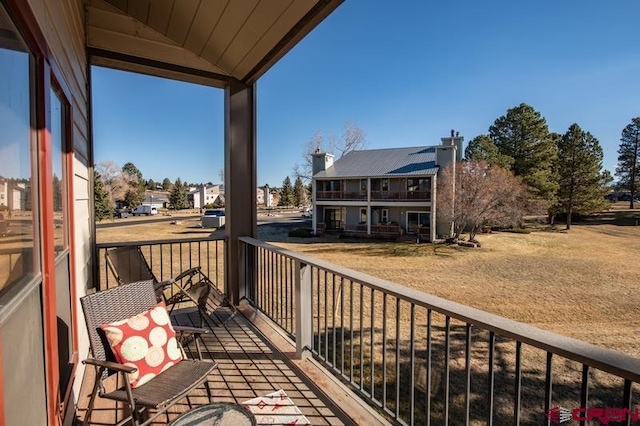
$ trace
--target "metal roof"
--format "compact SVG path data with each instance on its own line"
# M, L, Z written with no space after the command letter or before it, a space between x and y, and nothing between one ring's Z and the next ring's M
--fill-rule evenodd
M335 9L341 4L342 0L84 0L87 13L87 45L94 64L219 87L235 82L252 84Z
M313 178L351 178L404 176L435 175L438 170L436 163L436 150L434 146L423 146L419 147L411 147L352 151L340 158L329 168L316 174Z

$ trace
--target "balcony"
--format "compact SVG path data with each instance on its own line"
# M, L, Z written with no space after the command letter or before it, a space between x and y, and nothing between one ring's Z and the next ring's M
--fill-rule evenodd
M354 191L316 191L316 199L324 201L338 200L345 201L363 201L367 199L367 195L366 192Z
M374 201L431 201L431 191L408 191L404 190L402 191L371 191L371 200Z
M431 191L371 191L371 201L431 201ZM359 191L316 191L316 201L331 201L335 200L346 201L367 201L367 193Z
M205 339L205 350L221 367L210 379L217 402L239 402L282 387L314 424L457 424L551 424L550 409L565 406L581 419L604 414L604 407L611 407L630 424L637 414L640 373L640 359L561 336L303 255L249 237L241 237L239 247L241 292L244 297L236 313L212 301L210 308L212 334ZM139 243L158 277L164 279L180 268L201 264L224 292L226 243L223 238ZM101 274L101 285L114 285L108 276ZM177 406L171 417L189 408L185 404ZM194 321L186 311L179 321ZM106 247L123 244L98 245L99 255ZM206 403L197 397L192 400L193 405ZM104 410L105 415L114 415L114 408Z

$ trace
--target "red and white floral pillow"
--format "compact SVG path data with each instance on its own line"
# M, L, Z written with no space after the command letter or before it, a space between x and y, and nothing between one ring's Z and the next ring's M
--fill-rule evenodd
M105 333L107 339L118 362L127 365L137 367L137 372L129 375L130 384L134 388L142 385L167 369L181 361L183 357L175 336L175 332L171 324L164 302L161 302L153 308L127 319L107 324L101 324L101 328Z

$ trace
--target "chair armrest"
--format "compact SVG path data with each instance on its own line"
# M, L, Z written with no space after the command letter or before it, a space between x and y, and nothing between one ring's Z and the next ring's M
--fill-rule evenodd
M200 272L201 268L200 266L195 266L197 267L194 267L184 271L174 278L174 281L179 281L185 277L194 275Z
M95 365L95 366L107 368L114 371L118 371L130 374L137 371L137 367L130 366L118 363L107 361L103 361L91 358L89 358L82 361L83 364Z
M196 327L186 326L180 326L174 325L173 327L176 332L180 332L192 334L207 334L212 332L208 329Z

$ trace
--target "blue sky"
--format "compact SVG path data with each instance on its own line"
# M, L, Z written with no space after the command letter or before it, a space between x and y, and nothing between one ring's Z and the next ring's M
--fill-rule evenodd
M614 173L621 130L640 114L640 33L636 19L640 14L639 0L544 0L533 2L494 0L487 2L454 0L446 2L346 0L336 11L260 79L258 86L258 183L277 187L302 159L303 145L317 133L340 136L347 120L364 130L370 148L379 148L436 144L454 128L465 136L465 143L483 132L510 108L525 101L544 115L551 131L564 133L574 121L598 138L605 152L604 167ZM223 165L223 94L221 90L98 68L93 68L95 161L133 162L147 179L180 178L189 182L217 182Z

